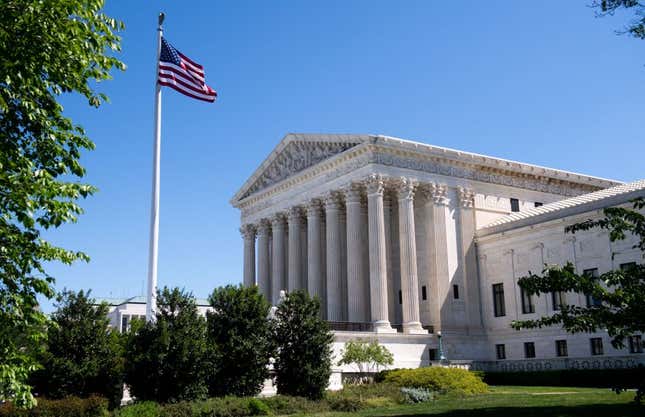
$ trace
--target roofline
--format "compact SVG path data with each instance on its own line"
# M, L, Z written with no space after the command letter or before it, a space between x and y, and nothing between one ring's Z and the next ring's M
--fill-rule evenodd
M284 148L290 143L296 140L302 140L319 141L327 139L334 139L339 141L364 142L394 146L401 145L434 154L449 159L469 162L475 164L527 174L558 179L575 183L591 185L600 188L606 188L624 183L620 181L552 168L501 158L443 147L385 135L361 134L331 134L309 133L287 133L238 190L230 200L230 204L236 207L244 199L243 195Z
M645 189L641 188L627 192L581 203L577 205L566 207L556 210L538 214L479 229L475 233L476 238L481 238L516 229L550 221L559 219L565 217L591 212L609 207L616 206L627 203L636 198L645 197Z

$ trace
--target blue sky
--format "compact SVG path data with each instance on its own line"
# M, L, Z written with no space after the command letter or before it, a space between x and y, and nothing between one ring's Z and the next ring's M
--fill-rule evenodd
M59 288L92 288L94 296L129 296L142 294L147 272L157 12L166 12L165 36L177 49L205 66L207 82L220 93L216 104L199 103L166 88L163 93L162 161L159 284L184 287L203 298L219 285L242 281L242 241L239 234L239 213L228 204L231 196L287 132L373 133L387 135L625 181L643 178L642 156L645 152L642 105L645 94L645 43L613 32L622 28L629 15L596 18L587 0L526 2L510 1L216 1L161 1L131 2L107 0L106 13L125 22L121 58L129 68L98 88L109 95L112 102L96 111L74 97L63 98L67 115L84 126L98 147L82 157L88 172L86 179L101 190L82 204L87 212L77 222L47 235L56 244L85 251L93 258L89 264L51 265Z

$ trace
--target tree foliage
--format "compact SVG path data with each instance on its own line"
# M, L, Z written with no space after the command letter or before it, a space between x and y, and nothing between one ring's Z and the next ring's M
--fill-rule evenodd
M86 173L79 160L82 151L93 149L94 145L81 127L63 115L63 108L58 101L61 93L78 93L88 99L90 105L97 107L108 97L96 91L94 82L109 79L112 68L125 69L124 64L106 52L120 50L120 39L116 34L124 25L102 13L103 0L3 0L0 6L0 401L9 399L22 406L34 405L35 401L25 380L36 367L34 347L44 342L46 317L37 309L37 296L54 297L53 278L45 270L45 262L58 261L68 264L80 259L88 260L85 254L60 248L41 238L42 230L58 227L67 222L74 222L82 210L76 201L93 193L95 187L77 182L74 177L81 177Z
M260 392L263 382L269 376L267 367L272 353L271 328L268 317L270 305L259 292L257 286L247 287L229 285L215 289L209 299L213 311L207 313L207 339L212 372L208 378L210 395L217 396L235 395L240 396L254 396Z
M361 374L374 372L378 372L382 366L393 365L393 355L386 347L379 344L377 340L367 341L359 339L350 341L346 343L340 360L337 365L354 365Z
M645 265L636 263L625 268L606 272L596 277L590 274L578 273L574 265L568 262L564 267L556 266L544 268L542 275L531 274L518 280L519 286L529 294L539 294L557 291L581 293L591 296L596 302L589 306L565 305L557 312L550 316L542 317L536 320L514 321L511 326L518 330L528 328L539 328L547 326L560 325L566 330L572 333L606 331L612 338L612 345L617 348L623 348L627 337L645 332ZM597 228L608 230L611 242L634 237L637 241L633 248L645 253L645 216L642 212L645 207L645 200L641 198L634 200L632 209L624 207L612 207L604 209L604 218L597 220L589 220L567 227L565 231L571 233ZM639 403L645 394L645 380L638 391L636 399Z
M158 294L158 310L155 321L135 326L127 340L125 354L125 382L129 386L131 395L142 401L150 400L164 403L203 398L207 395L206 374L211 371L205 366L207 353L205 340L206 320L199 314L195 300L192 295L177 288L172 289L164 288Z
M637 264L630 267L607 272L595 277L591 275L576 272L574 265L568 263L564 266L554 266L545 268L542 275L533 274L519 279L518 283L527 293L534 294L548 293L556 291L581 293L591 295L597 302L589 306L564 305L557 313L536 320L516 321L511 324L515 329L532 328L556 325L562 325L565 330L575 333L582 332L593 332L606 329L615 347L623 348L626 337L645 330L645 266ZM589 220L569 227L565 230L573 234L577 231L598 228L609 230L610 241L622 240L631 235L639 238L634 247L645 252L645 216L637 210L645 208L645 200L639 199L633 203L633 209L622 207L611 207L604 210L604 218L597 220Z
M71 396L88 397L93 394L97 394L108 399L113 407L118 405L122 397L123 369L121 336L116 330L109 328L108 309L107 304L96 305L95 300L90 298L90 292L81 292L65 291L59 295L57 309L52 315L52 323L48 328L48 344L40 360L43 368L35 373L32 380L35 391L40 395L55 399L59 399Z
M312 299L306 292L301 290L287 294L278 307L275 316L275 323L274 334L277 350L274 366L278 393L281 394L305 397L311 399L321 399L328 385L331 374L331 345L333 341L333 337L326 322L320 318L320 301L316 298Z
M598 10L597 14L600 16L613 15L621 9L630 9L634 10L635 17L628 24L624 30L617 32L620 33L627 33L636 38L645 39L645 7L641 1L637 0L594 0L591 5Z

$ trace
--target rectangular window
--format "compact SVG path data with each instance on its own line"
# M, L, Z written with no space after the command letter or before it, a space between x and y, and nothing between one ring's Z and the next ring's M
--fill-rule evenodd
M636 266L636 262L626 262L628 263L624 263L620 264L620 269L622 270L626 270Z
M535 358L535 347L534 342L525 342L524 345L525 358Z
M564 292L560 291L554 291L553 293L552 291L552 296L553 310L561 310L566 304L566 297Z
M643 351L643 346L642 339L640 335L629 336L629 343L630 353L642 353Z
M497 317L505 316L505 306L504 293L503 282L498 284L493 284L492 287L493 291L494 311L494 316Z
M122 317L121 327L121 331L122 333L126 333L128 331L129 317L130 316L124 315Z
M521 294L522 308L522 313L525 314L535 313L535 308L533 303L531 294L526 291L522 288L520 287Z
M597 306L601 306L602 302L601 301L594 298L592 294L585 294L586 300L586 306L588 307ZM591 277L598 278L599 274L598 272L598 268L592 268L588 269L584 269L583 274L593 276Z
M604 351L603 350L603 345L602 338L590 338L591 354L594 355L603 355Z
M535 208L543 206L543 203L541 202L536 202L534 203L534 207L537 207Z
M519 200L515 198L511 198L510 200L511 210L513 212L518 212L520 211Z
M559 357L564 357L568 356L567 341L565 340L557 340L555 341L556 347L556 355Z
M496 356L498 360L501 360L506 359L505 349L505 345L503 344L497 344L495 345L496 349Z
M422 300L427 300L427 293L426 286L422 286Z
M402 291L400 290L399 289L398 294L399 304L402 305Z
M454 299L459 299L459 286L457 285L453 285L453 295Z
M429 360L432 361L436 361L437 359L437 349L431 349L433 348L429 349Z

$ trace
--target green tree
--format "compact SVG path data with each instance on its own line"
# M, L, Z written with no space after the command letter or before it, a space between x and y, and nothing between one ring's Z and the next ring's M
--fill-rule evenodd
M98 394L109 399L112 407L118 406L122 397L123 377L123 367L121 335L109 326L108 307L105 303L98 305L90 297L90 291L84 292L65 291L57 297L57 309L52 315L52 322L48 329L48 341L46 349L41 358L42 369L36 372L32 378L34 389L40 395L50 398L58 399L70 396L88 397L93 394Z
M619 9L633 9L636 17L629 22L624 30L618 31L618 33L626 33L638 39L645 39L645 7L641 1L637 0L594 0L591 4L591 6L598 10L597 15L599 16L614 15Z
M155 322L136 325L128 336L125 353L125 382L129 386L131 395L142 401L150 400L165 403L204 398L207 393L206 376L209 371L206 365L207 352L205 339L206 325L205 318L199 315L195 300L191 294L177 288L169 289L164 287L158 294L158 309Z
M207 339L213 372L208 376L210 395L219 396L231 395L242 396L254 396L260 392L263 382L269 376L268 369L269 360L272 354L271 328L269 318L270 303L259 293L257 286L247 287L229 285L215 289L209 298L213 311L207 313Z
M37 368L35 347L43 343L46 335L46 318L38 308L37 297L51 298L55 295L52 285L54 278L46 272L45 262L57 261L69 264L75 261L88 259L85 254L60 248L40 237L43 230L58 227L67 222L74 222L82 210L76 201L93 193L95 189L76 180L86 173L79 160L82 151L93 149L94 145L81 127L63 115L63 107L57 102L61 93L78 93L88 99L91 106L97 107L108 98L95 90L96 81L109 79L112 68L124 69L125 65L105 52L120 50L120 39L115 33L123 28L123 24L101 13L103 0L3 0L0 4L0 400L11 400L21 407L34 405L35 401L26 382L30 373Z
M546 267L541 275L531 274L518 280L519 286L528 293L533 294L549 293L559 291L587 294L596 301L589 306L565 305L556 313L534 320L514 321L511 326L517 330L559 325L571 333L590 332L606 330L612 338L612 345L617 348L624 348L626 337L645 332L645 265L635 264L628 267L606 272L596 277L590 274L578 273L574 265L569 263L563 266ZM597 228L608 230L611 242L631 237L636 238L637 242L634 247L645 253L645 217L642 212L645 207L645 200L641 198L633 201L633 208L619 207L604 208L604 218L597 220L589 220L570 226L564 230L569 233ZM637 399L643 398L642 386Z
M333 337L326 322L320 318L320 301L316 298L311 298L304 290L288 293L279 305L275 315L274 335L277 351L274 366L278 393L288 395L305 397L311 399L321 399L328 385L331 374L331 345L333 341Z
M342 352L342 356L337 365L354 365L360 374L378 372L382 366L392 365L394 361L392 353L384 346L380 345L377 340L368 341L361 339L347 342Z

